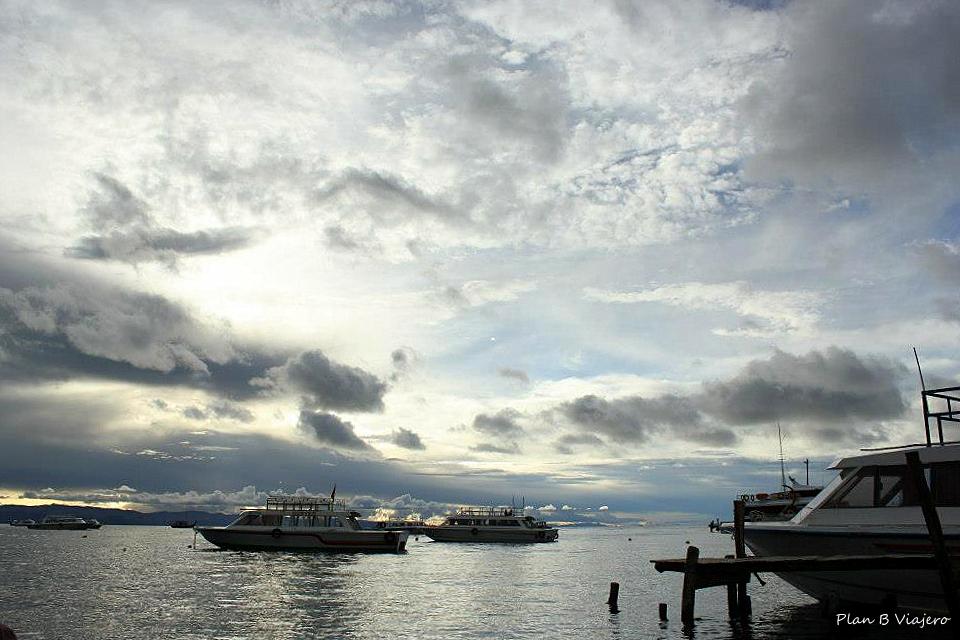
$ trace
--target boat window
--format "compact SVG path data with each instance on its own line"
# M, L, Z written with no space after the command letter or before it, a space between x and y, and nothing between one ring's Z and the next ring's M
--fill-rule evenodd
M930 481L933 495L937 506L950 507L960 506L960 463L954 462L936 463L931 466Z
M341 521L339 517L331 517L330 520L330 525L328 526L335 527L342 527L342 525Z
M242 525L246 526L259 525L261 524L260 514L254 514L246 514L242 516L236 521L235 525Z
M875 483L876 467L865 467L860 469L853 481L839 492L836 497L832 498L826 506L833 508L847 508L870 507L874 506Z
M827 501L824 506L830 508L887 507L915 507L919 505L919 495L910 479L906 465L867 467L860 469L855 480L845 489ZM936 505L941 507L960 506L960 463L935 463L924 468L924 475Z
M270 514L266 514L262 516L262 525L267 526L278 527L281 523L281 517L278 515Z

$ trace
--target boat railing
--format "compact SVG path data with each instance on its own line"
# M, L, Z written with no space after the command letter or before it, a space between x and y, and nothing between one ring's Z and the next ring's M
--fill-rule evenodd
M331 498L316 496L290 495L272 495L267 497L266 506L267 510L300 513L310 513L332 511L347 511L346 501Z
M522 509L510 507L469 506L459 507L455 515L466 517L523 517Z
M947 444L944 439L943 428L943 421L960 423L960 386L953 386L927 390L922 390L922 403L926 440L926 446L931 446L932 442L931 429L931 424L934 420L937 428L938 444L943 445ZM937 411L931 410L931 405L938 409L945 409Z

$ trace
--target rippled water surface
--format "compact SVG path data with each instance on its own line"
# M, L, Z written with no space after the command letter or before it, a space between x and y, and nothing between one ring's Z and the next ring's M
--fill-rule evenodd
M766 586L750 583L755 618L749 628L726 621L724 589L698 591L696 626L685 631L679 621L680 576L655 573L649 559L684 556L686 540L700 547L702 557L731 553L731 539L700 528L667 527L562 529L559 543L534 545L447 544L412 538L404 555L326 554L218 551L199 538L197 550L191 549L193 531L155 527L107 526L97 532L34 531L0 525L0 620L14 629L20 638L104 639L109 638L497 638L588 638L592 640L643 638L813 638L834 635L835 626L819 618L819 609L812 600L770 575ZM612 614L604 604L611 580L621 582L620 613ZM658 622L657 603L668 602L670 622ZM855 635L846 629L838 638Z

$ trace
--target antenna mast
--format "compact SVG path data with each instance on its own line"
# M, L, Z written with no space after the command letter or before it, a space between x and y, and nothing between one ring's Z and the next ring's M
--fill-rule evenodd
M920 378L922 391L921 395L926 441L926 446L931 447L931 439L929 421L929 409L924 379L923 378L922 371L916 347L913 347L913 350L918 369L918 373ZM941 438L941 445L942 443L942 436Z
M810 487L809 474L809 460L807 457L804 461L804 462L806 469L806 485Z

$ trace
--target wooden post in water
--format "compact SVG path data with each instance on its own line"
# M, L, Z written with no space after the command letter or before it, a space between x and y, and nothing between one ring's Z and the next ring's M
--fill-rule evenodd
M667 614L667 603L659 603L658 612L660 621L664 622L668 621Z
M695 602L697 585L696 567L699 557L699 549L695 546L690 545L687 550L682 591L681 608L681 619L684 624L692 624L694 621Z
M618 613L619 611L618 607L619 583L617 582L610 582L609 595L607 603L609 606L611 613Z
M726 584L727 596L728 614L731 619L737 618L739 614L737 594L737 585L731 582ZM726 555L725 558L734 558L734 555Z
M735 552L737 558L742 558L746 557L746 551L744 535L745 509L745 503L741 500L736 500L733 502L734 512L734 530ZM746 586L746 582L739 582L737 585L737 612L742 617L748 616L748 598Z
M960 608L951 560L946 546L940 521L931 492L926 482L918 451L911 451L906 453L906 459L909 472L918 494L924 518L932 544L938 567L944 596L951 619L956 621L960 619Z

